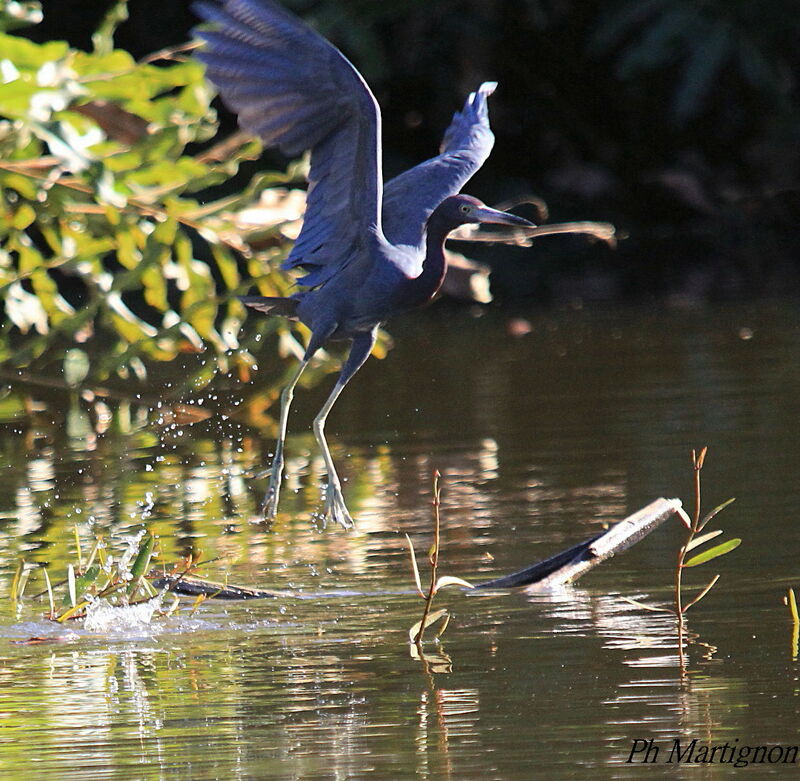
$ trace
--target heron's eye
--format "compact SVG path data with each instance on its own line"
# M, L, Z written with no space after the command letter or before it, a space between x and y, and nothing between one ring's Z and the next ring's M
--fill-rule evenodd
M471 212L471 206L467 204L461 204L460 209L463 213L468 214Z

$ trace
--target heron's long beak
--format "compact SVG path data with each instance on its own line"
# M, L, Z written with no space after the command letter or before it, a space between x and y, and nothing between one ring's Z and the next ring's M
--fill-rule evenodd
M525 227L536 227L536 225L528 220L519 216L484 206L474 210L474 214L481 223L489 223Z

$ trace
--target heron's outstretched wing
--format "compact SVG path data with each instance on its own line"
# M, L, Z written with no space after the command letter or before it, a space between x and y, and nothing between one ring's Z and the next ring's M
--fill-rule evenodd
M488 119L487 100L497 86L495 82L486 82L474 93L470 94L462 110L455 115L445 134L439 155L420 164L387 182L383 193L383 232L391 243L416 245L420 243L425 224L432 211L447 197L458 193L471 176L479 169L490 153L494 142Z
M380 231L382 184L380 156L380 111L368 86L352 64L334 47L305 24L269 0L224 0L222 5L202 1L193 6L204 20L215 23L214 28L195 31L206 43L197 57L206 64L208 78L217 86L225 103L238 114L240 126L291 157L311 148L308 196L304 225L284 268L302 267L308 272L301 284L318 287L358 255L371 229Z

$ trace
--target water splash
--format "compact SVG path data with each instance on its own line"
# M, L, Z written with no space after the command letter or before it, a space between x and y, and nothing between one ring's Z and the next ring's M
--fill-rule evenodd
M141 541L146 533L146 529L142 529L136 534L123 537L123 542L127 544L127 548L121 556L117 566L120 577L128 581L132 580L133 576L130 570L131 564L139 550Z
M84 629L91 632L125 631L139 629L149 626L153 616L162 605L162 598L160 594L150 600L132 605L113 605L104 598L96 599L88 605L84 622Z

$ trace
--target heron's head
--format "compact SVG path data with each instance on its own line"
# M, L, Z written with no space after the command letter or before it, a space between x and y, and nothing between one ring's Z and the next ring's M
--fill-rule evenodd
M468 195L461 194L446 198L437 209L442 219L451 224L454 228L464 224L489 223L525 227L535 227L533 223L521 217L488 207L478 199Z

